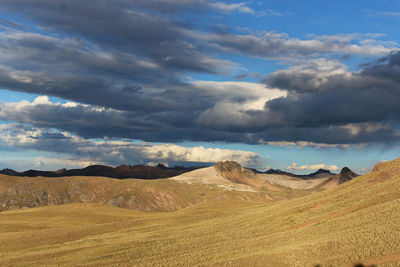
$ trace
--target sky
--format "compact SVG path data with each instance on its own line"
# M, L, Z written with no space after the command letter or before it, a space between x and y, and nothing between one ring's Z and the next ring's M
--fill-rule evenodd
M281 0L259 1L157 0L1 0L0 5L0 168L51 170L82 167L92 164L118 165L123 164L209 165L219 161L234 160L245 166L265 170L272 168L301 173L308 173L322 168L337 172L346 165L360 174L370 171L375 163L400 157L400 41L400 2L396 0L346 1Z

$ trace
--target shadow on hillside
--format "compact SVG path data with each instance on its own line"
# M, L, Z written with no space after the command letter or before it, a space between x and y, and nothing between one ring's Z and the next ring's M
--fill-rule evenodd
M355 267L376 267L376 265L365 265L361 263L358 263L353 266ZM318 264L313 267L322 267L322 265L318 265Z

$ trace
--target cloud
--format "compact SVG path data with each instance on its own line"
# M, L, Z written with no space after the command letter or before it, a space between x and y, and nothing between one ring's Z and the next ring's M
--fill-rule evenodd
M296 166L298 165L294 162L289 166L285 169L292 170L314 170L325 169L334 172L340 170L338 169L340 168L335 165L317 164L312 165L308 165Z
M351 72L343 68L336 67L332 68L330 62L325 72L323 68L321 72L315 71L315 67L305 66L295 67L285 70L278 71L265 79L266 85L289 91L288 97L271 100L266 105L266 111L271 114L277 114L281 117L280 122L284 121L288 125L292 125L298 127L316 125L340 125L344 126L349 123L358 124L360 128L374 129L367 124L381 124L387 120L389 128L391 123L398 123L399 115L397 107L400 102L400 82L399 77L400 51L382 59L378 62L367 65L359 72Z
M37 0L2 0L2 11L29 22L29 30L10 21L4 22L0 35L0 88L62 98L69 104L52 103L43 96L33 102L4 103L0 105L0 120L11 120L41 128L70 132L84 138L131 138L150 142L211 141L258 143L261 139L265 142L306 142L311 145L322 144L344 146L348 144L373 143L390 143L399 140L399 109L400 97L399 52L388 53L396 48L396 43L381 43L375 40L381 36L355 34L299 38L283 33L270 32L239 34L236 29L219 32L193 23L193 17L200 15L207 18L216 12L236 12L253 13L246 2L229 3L216 1L192 0L183 1L173 0L163 1L157 0L97 1L95 6L87 1ZM276 71L264 77L261 84L240 82L193 81L198 74L221 80L224 74L235 75L237 71L248 71L230 59L232 54L265 59L278 59L290 65L285 69ZM360 66L360 71L351 71L343 63L326 59L334 56L355 55L384 56L379 60Z
M204 120L208 119L204 114L200 115L214 104L230 100L232 107L228 112L232 114L233 110L262 110L266 101L286 94L282 91L265 88L262 84L243 82L213 82L193 81L192 86L197 89L195 93L204 101L204 107L199 103L192 103L183 96L177 99L187 103L187 110L178 109L168 112L164 110L125 111L99 106L76 103L71 101L64 104L51 102L47 96L40 96L32 102L24 101L5 103L0 104L0 120L12 120L24 123L29 123L39 127L54 128L74 132L86 138L119 137L140 139L148 141L180 141L185 139L197 141L203 141L205 137L215 141L221 140L222 136L227 136L226 132L216 133L212 129L200 128L202 124L193 118L197 114Z
M294 147L300 148L300 149L304 147L314 147L319 149L324 148L334 148L349 149L351 145L349 144L336 144L318 143L303 141L290 142L286 141L272 141L268 142L265 142L270 146L274 146L285 147L289 148ZM364 144L358 144L359 147L363 145ZM260 143L265 143L261 141Z
M228 4L221 2L212 2L208 4L210 5L209 6L225 12L229 13L233 11L237 11L241 13L254 14L255 14L255 11L249 7L247 5L245 2L232 3Z
M357 45L356 41L359 37L358 35L336 36L316 36L312 39L308 39L290 38L286 33L264 32L260 34L237 35L239 34L198 33L196 38L201 38L208 41L214 48L221 51L272 59L291 59L299 57L307 57L330 53L342 54L346 55L350 54L384 56L396 49L397 44L393 43L387 44L377 42L374 38L367 42L363 38Z
M282 17L286 14L284 14L275 10L269 9L263 9L265 10L258 11L256 15L257 17L272 16L278 17Z
M43 157L37 157L33 160L35 160L35 164L34 165L35 169L51 170L55 170L55 168L65 168L69 169L74 168L83 168L92 165L101 164L105 164L104 162L98 161L85 160L84 158L77 159L73 159L68 157L53 158Z
M391 17L400 18L400 12L396 12L384 11L380 11L382 12L377 12L375 13L377 17L378 16L387 17Z
M122 163L133 163L164 162L172 166L175 164L181 164L190 165L191 162L198 163L215 163L219 161L234 160L245 166L256 166L261 158L259 154L253 152L237 150L213 148L206 148L202 146L186 147L170 144L133 143L129 140L95 140L82 138L68 132L63 132L55 130L33 127L21 124L5 124L0 126L0 149L25 150L32 150L58 153L60 156L51 160L45 157L39 157L36 162L37 164L50 166L51 163L59 167L62 162L69 166L78 166L89 165L94 163L103 164L118 165Z

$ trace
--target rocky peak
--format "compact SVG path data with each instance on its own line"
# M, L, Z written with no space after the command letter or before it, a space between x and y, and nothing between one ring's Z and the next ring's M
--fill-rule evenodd
M222 162L223 161L219 162L215 165L216 170L220 172L230 172L234 170L241 170L242 168L240 164L235 161L228 161Z
M348 167L344 167L339 174L339 183L342 183L351 180L359 175L355 173L350 169Z

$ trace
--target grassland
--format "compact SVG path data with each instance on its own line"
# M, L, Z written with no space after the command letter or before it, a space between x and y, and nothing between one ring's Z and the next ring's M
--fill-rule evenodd
M272 204L233 200L212 201L198 204L172 212L142 212L95 204L71 204L0 212L0 266L135 266L175 265L186 266L201 265L222 266L227 265L246 266L314 266L318 264L322 266L352 266L356 263L375 264L382 266L400 266L400 160L380 164L372 172L332 189L291 200L283 200Z

